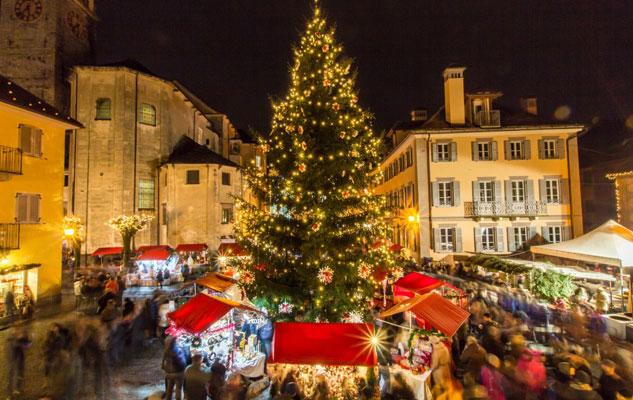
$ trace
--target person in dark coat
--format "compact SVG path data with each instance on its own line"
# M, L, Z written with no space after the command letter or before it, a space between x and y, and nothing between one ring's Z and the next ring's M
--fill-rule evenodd
M125 317L133 313L134 311L135 305L130 298L125 298L123 307L122 316Z
M164 275L162 270L159 270L156 276L156 280L160 288L161 286L161 289L163 285Z
M187 364L184 354L176 342L175 338L173 336L169 336L165 342L165 350L163 355L162 368L165 373L165 383L166 389L165 400L172 400L172 396L175 392L175 400L182 400L182 390L184 378L184 372Z
M99 298L98 303L97 314L101 314L106 307L110 299L111 300L116 301L116 295L110 291L107 291Z
M615 400L618 391L627 387L626 383L623 378L618 375L616 371L616 364L612 360L606 359L601 363L602 373L600 380L600 387L599 392L604 400Z
M479 344L474 336L468 336L466 340L466 345L461 355L460 360L466 372L470 374L474 380L480 380L481 370L482 366L486 363L486 350Z
M195 354L191 357L192 363L185 369L184 378L184 388L185 398L188 400L207 400L207 386L211 379L211 373L202 366L202 356L199 354Z
M18 395L22 393L24 386L25 364L26 350L31 346L32 342L26 328L22 325L16 325L14 328L13 335L8 339L6 355L7 353L8 377L8 390L11 395Z

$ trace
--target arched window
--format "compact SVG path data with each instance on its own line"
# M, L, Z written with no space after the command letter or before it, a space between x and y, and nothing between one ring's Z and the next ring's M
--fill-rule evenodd
M140 108L139 123L149 125L156 126L156 109L153 105L145 103L140 104Z
M99 98L96 102L96 113L95 120L111 120L111 98Z

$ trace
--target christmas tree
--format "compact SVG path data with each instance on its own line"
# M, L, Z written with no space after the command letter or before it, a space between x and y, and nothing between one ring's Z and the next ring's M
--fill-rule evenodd
M377 170L381 155L381 142L371 129L372 116L359 106L350 59L343 57L341 45L335 41L333 28L329 28L315 3L314 13L293 53L294 58L290 73L290 86L284 99L273 101L273 116L270 134L259 142L266 153L267 168L249 167L245 172L248 187L263 206L257 207L244 201L238 201L239 219L236 230L239 243L250 252L251 258L239 264L240 284L250 298L263 301L274 318L313 321L361 320L367 316L378 283L372 278L377 270L389 270L394 264L391 255L380 240L385 237L385 199L375 194L373 188L381 177Z

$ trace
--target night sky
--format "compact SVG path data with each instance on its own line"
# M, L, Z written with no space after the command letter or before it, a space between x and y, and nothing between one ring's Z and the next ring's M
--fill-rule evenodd
M361 103L376 115L376 130L386 129L397 120L407 118L412 107L421 106L433 111L443 103L441 71L451 62L467 66L465 75L466 89L496 89L506 93L501 102L514 107L520 95L536 95L539 100L539 112L550 115L560 106L569 106L572 120L586 122L595 118L626 120L633 110L633 1L484 0L480 1L346 0L320 0L326 16L337 28L337 39L343 43L347 54L355 59ZM312 7L309 0L107 0L97 1L99 18L97 52L98 62L109 62L132 57L160 76L181 81L211 106L227 114L237 127L268 130L270 115L269 96L282 96L287 86L292 44L297 40Z

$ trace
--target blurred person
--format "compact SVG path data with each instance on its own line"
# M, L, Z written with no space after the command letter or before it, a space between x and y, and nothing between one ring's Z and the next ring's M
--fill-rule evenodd
M211 367L211 377L209 381L209 397L214 400L219 400L221 399L220 395L222 390L225 383L225 377L227 369L226 366L220 363L219 359L215 359L215 360Z
M603 398L595 391L594 391L591 385L591 376L587 372L583 370L578 370L575 374L569 386L569 398L564 400L600 400Z
M12 335L8 339L6 352L7 356L8 374L8 391L10 395L21 395L24 387L25 365L26 352L31 346L32 342L29 334L24 325L20 324L14 326Z
M118 283L116 279L112 277L109 277L105 284L105 288L104 286L105 291L109 291L116 295L118 294L120 289Z
M15 296L13 292L13 288L12 286L7 289L4 300L4 315L9 318L14 316L16 311Z
M551 400L562 400L570 398L570 390L569 386L575 373L575 368L569 362L559 362L555 371L554 379L548 390L548 398Z
M491 325L485 332L482 339L482 345L486 352L496 355L500 359L504 359L504 345L501 339L501 332L499 328L495 325Z
M535 398L539 398L546 388L547 380L546 370L539 353L531 350L525 349L521 355L516 365L515 377Z
M623 378L616 372L616 363L609 359L604 359L601 364L602 374L600 378L600 382L599 393L604 400L614 400L618 391L627 387L627 385Z
M633 400L633 390L632 390L628 388L626 388L619 390L616 394L616 400Z
M505 400L504 386L505 379L500 370L501 363L499 358L493 354L488 354L486 358L486 365L483 366L481 370L481 383L485 387L489 400Z
M430 340L433 348L431 355L431 364L433 383L435 385L444 383L445 380L451 378L451 357L448 349L440 339L438 336L431 336Z
M163 355L162 368L165 373L165 385L166 391L165 400L172 400L172 396L175 392L175 400L182 400L182 389L186 364L185 356L173 336L168 336L165 342L165 349Z
M135 306L134 302L129 298L126 297L124 301L123 306L122 317L126 317L134 312Z
M486 350L479 344L474 336L468 336L466 340L466 345L460 357L460 361L465 371L471 375L475 380L479 380L481 369L486 362Z
M158 319L157 324L160 331L160 337L164 339L166 330L169 326L169 321L167 315L171 311L169 302L167 298L163 296L159 302L158 311Z
M162 288L163 286L164 275L162 270L159 270L157 274L155 279L159 287Z
M112 300L116 301L116 296L110 289L106 289L103 295L99 298L97 302L98 306L97 310L97 314L101 314L106 307L109 301Z
M203 367L202 362L202 356L199 354L194 354L191 359L192 363L184 370L184 382L183 384L185 400L207 400L207 388L212 376L210 372Z

